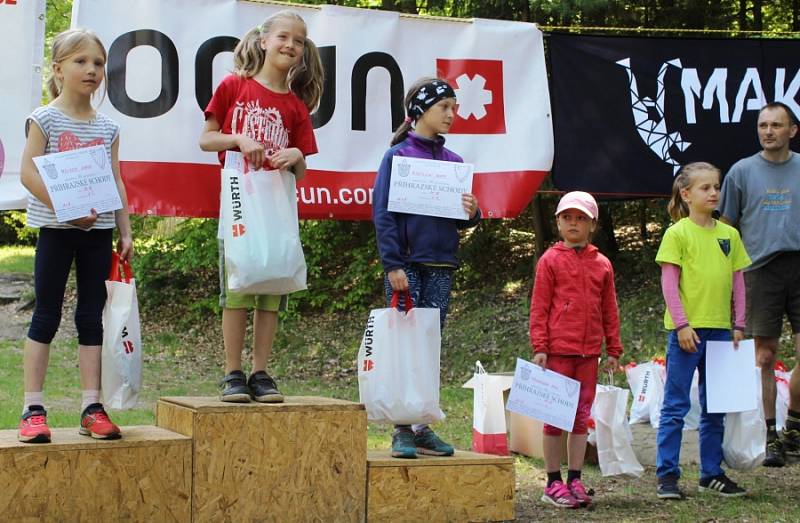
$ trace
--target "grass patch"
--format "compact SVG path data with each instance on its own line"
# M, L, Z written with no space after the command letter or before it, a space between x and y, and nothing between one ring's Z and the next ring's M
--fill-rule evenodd
M33 274L35 248L31 246L2 246L0 249L0 273L18 273Z

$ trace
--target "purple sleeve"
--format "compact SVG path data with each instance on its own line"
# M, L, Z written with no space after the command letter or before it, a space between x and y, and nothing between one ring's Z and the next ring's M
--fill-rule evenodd
M662 273L661 280L662 288L662 292L670 315L677 331L689 325L685 313L680 297L679 290L679 284L681 269L678 265L667 263L661 263Z
M733 273L733 298L734 320L734 329L744 331L746 322L745 303L745 285L743 271L740 270Z

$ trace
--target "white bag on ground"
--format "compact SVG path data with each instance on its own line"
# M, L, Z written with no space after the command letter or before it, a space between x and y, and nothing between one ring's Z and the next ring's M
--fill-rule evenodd
M625 370L633 400L631 406L629 424L642 423L649 423L650 419L650 404L653 400L652 387L652 361L640 364L632 364L632 366L626 366Z
M117 253L112 254L112 266L109 277L106 282L107 298L103 313L103 328L104 332L101 356L101 383L104 406L117 409L135 408L141 388L142 374L142 349L140 324L136 289L130 265L126 261L122 265L124 275L119 272L120 261Z
M306 265L300 240L296 198L295 176L290 171L248 171L239 153L227 152L226 157L226 167L222 171L220 208L228 289L233 291L252 294L267 294L280 295L306 289Z
M728 466L734 469L747 470L757 467L763 462L766 452L766 439L767 433L763 410L763 405L761 391L760 369L756 368L758 396L757 400L758 408L750 411L727 413L725 417L725 427L722 447L724 459Z
M503 390L510 388L511 377L491 375L486 372L480 361L477 361L473 379L469 382L474 390L472 445L472 450L479 453L501 455L509 455L506 421L503 397Z
M592 409L592 416L595 422L594 438L597 449L599 465L603 476L618 476L636 478L640 477L644 470L637 459L632 447L632 436L629 424L626 419L626 413L628 397L628 390L613 386L597 385L596 395Z
M358 375L360 400L366 407L368 418L372 422L398 424L415 424L430 423L443 419L444 415L439 406L439 378L441 341L440 326L440 314L438 308L410 308L411 300L407 293L405 299L407 311L402 313L396 309L398 295L394 294L391 308L374 309L370 313L358 355Z

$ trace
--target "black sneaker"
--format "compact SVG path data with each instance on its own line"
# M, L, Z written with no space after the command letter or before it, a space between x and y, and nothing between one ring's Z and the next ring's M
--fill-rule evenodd
M740 487L723 473L717 476L700 480L698 490L701 492L712 492L721 496L728 497L738 497L745 496L747 493L746 489Z
M780 438L783 447L784 455L786 460L790 459L795 460L800 459L800 430L783 428Z
M284 401L284 397L277 389L274 379L264 371L259 371L252 374L247 381L247 387L249 390L249 394L252 399L258 402L267 403L280 403Z
M244 373L240 370L235 370L228 374L221 380L220 385L222 389L220 397L220 400L226 402L237 402L242 403L251 401Z
M783 443L779 437L775 436L767 439L766 448L766 454L762 465L766 467L783 467L785 464L785 456Z
M678 485L678 476L674 475L666 475L658 479L657 497L660 499L677 499L679 500L684 498L684 494L680 489Z

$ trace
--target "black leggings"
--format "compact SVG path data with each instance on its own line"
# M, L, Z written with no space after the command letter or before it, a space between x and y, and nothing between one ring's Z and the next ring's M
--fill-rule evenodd
M76 229L57 229L44 227L39 230L35 258L35 284L36 304L28 334L29 339L38 342L48 344L52 341L60 324L66 284L73 261L75 261L78 300L75 315L75 323L78 333L79 345L102 345L103 332L102 325L102 313L106 299L105 281L109 272L111 261L113 229L95 229L88 231Z

